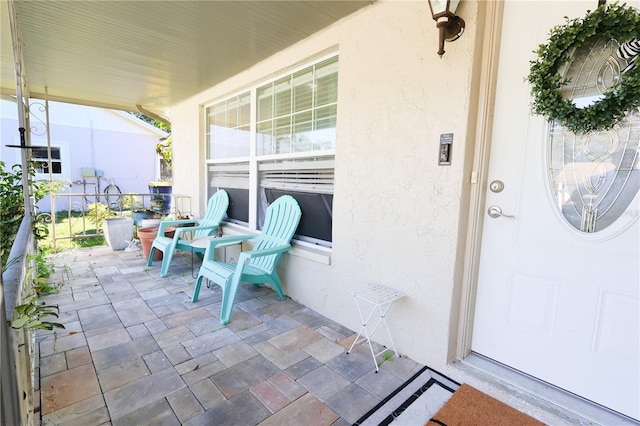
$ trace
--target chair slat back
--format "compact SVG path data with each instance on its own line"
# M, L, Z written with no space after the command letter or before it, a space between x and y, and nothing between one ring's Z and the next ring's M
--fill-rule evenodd
M302 214L299 206L296 200L290 195L283 195L277 199L267 207L265 220L261 235L258 238L254 250L266 249L278 246L289 244L298 226ZM274 254L274 255L255 258L251 260L250 264L257 266L267 271L272 272L281 254Z
M229 205L229 199L228 194L224 189L220 189L209 199L207 209L203 218L198 221L198 226L207 226L218 225L224 217ZM195 232L194 239L206 237L212 234L213 230L199 230Z

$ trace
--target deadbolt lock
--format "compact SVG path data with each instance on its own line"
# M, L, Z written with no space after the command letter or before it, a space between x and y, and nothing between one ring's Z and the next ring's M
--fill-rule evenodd
M503 191L504 187L504 183L502 181L498 180L495 180L490 183L490 190L495 193L499 193Z

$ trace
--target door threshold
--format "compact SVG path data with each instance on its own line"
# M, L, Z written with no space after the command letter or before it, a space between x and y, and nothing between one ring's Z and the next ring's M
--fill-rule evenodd
M473 352L459 362L465 366L485 375L485 379L500 382L508 387L515 387L531 395L536 402L544 406L541 408L566 416L574 417L578 424L592 424L626 426L640 426L640 421L636 420L547 383L481 355Z

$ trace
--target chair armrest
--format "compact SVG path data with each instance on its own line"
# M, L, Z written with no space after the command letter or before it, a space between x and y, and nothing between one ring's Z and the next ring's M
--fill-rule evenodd
M181 225L182 224L196 223L198 221L195 219L188 219L184 220L168 220L166 221L164 220L160 222L159 227L158 234L163 235L164 235L164 231L167 226Z
M174 235L173 239L176 241L180 239L181 234L185 232L189 232L194 228L190 227L177 227L176 229L175 227Z
M240 253L237 264L235 272L238 276L242 276L243 271L245 267L248 263L247 260L253 258L257 258L266 256L275 255L279 258L279 256L285 252L289 251L291 248L290 244L278 246L265 249L245 251ZM262 269L266 271L265 269L261 268Z
M161 224L176 225L194 223L198 222L199 219L182 219L178 220L163 220L160 222Z
M288 245L279 246L266 249L246 251L241 253L241 257L250 258L266 256L285 252L291 249L291 244L286 244Z
M180 227L176 227L175 231L174 238L179 238L182 233L187 232L195 232L201 230L210 230L212 231L220 227L220 225L209 225L207 226L198 226ZM173 221L161 222L158 232L159 235L164 235L166 225L172 226L177 222L183 223L186 222L191 223L195 223L198 221L192 220L185 221Z
M215 249L215 247L219 245L240 242L250 240L257 237L253 235L238 235L236 236L231 236L216 238L211 239L208 243L208 248Z

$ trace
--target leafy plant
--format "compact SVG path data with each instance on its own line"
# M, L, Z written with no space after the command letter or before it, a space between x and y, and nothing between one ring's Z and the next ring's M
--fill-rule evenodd
M57 293L59 285L51 285L48 283L46 278L40 277L35 277L32 282L34 291L39 295L42 294L46 294Z
M2 273L3 273L9 268L13 265L19 262L20 258L19 257L15 257L4 264L2 264Z
M165 141L156 145L156 152L162 159L166 161L170 168L171 165L172 157L172 139L170 135Z
M23 177L22 165L16 164L7 169L5 163L0 160L0 230L0 258L3 265L6 263L9 253L22 219L25 215L25 210L22 181ZM28 173L28 181L30 193L36 203L47 195L50 189L49 185L41 183L35 182L35 168L33 163L30 163ZM37 228L34 228L34 233L38 238Z
M156 152L160 158L160 174L161 180L166 181L171 181L172 175L172 157L173 153L172 144L172 137L169 135L165 141L156 145Z
M104 220L106 218L115 216L115 213L111 210L105 205L101 203L92 203L88 205L88 210L87 217L90 223L94 225L97 229L101 228Z
M55 273L55 268L52 262L47 259L44 253L38 252L39 253L31 254L27 255L27 260L35 260L36 268L36 274L38 277L49 278L54 271Z
M0 161L0 227L3 231L0 235L0 253L2 260L2 264L5 264L18 229L25 212L24 205L22 182L22 173L20 165L15 165L9 170L5 170L5 163Z
M60 284L52 285L48 283L48 279L55 270L53 263L47 260L43 252L39 252L35 254L28 254L26 258L30 265L35 265L28 268L25 278L25 282L31 285L36 294L47 294L57 292Z
M122 210L127 210L134 211L143 209L142 197L138 196L133 193L129 193L124 195L120 198L120 205Z
M28 329L42 329L51 330L54 328L66 328L63 324L55 322L43 321L42 318L49 316L53 316L57 318L59 315L59 307L55 305L38 304L39 298L34 295L25 299L23 304L15 307L14 313L17 317L11 324L12 328L17 329L25 328Z
M392 352L391 352L387 350L382 355L382 361L379 361L376 363L379 368L385 361L393 362L394 358Z

